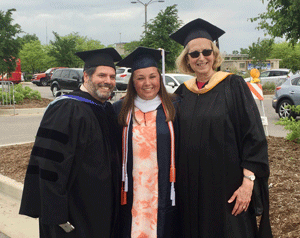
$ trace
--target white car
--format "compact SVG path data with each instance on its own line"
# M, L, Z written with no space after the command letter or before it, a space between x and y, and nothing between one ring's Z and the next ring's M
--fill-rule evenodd
M131 76L131 68L121 67L117 69L116 70L116 87L117 89L122 91L127 89L127 85Z
M273 70L268 70L261 73L259 79L262 81L260 82L262 85L268 82L273 83L275 83L276 86L286 81L286 79L293 75L293 73L289 70L291 69L271 69ZM250 82L252 79L252 77L251 77L243 79L247 82Z
M169 74L165 74L165 86L168 93L174 93L179 86L179 85L192 78L195 78L195 76L184 74L171 74L167 73Z

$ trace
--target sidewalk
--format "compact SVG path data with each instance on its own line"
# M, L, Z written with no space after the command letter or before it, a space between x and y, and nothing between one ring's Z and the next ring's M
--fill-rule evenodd
M29 218L28 216L19 215L19 210L23 187L23 184L22 184L0 174L0 238L39 238L39 232L38 219ZM15 109L15 115L43 114L45 109L46 108L34 108L30 109ZM0 116L9 116L14 115L14 109L0 109Z
M0 174L0 238L39 238L39 230L38 219L34 219L26 216L20 215L19 214L20 203L23 189L23 184L4 176ZM22 115L39 114L44 114L45 108L19 109L2 109L0 106L0 116Z
M23 184L15 181L7 177L0 175L0 234L0 238L8 238L6 237L15 238L39 238L39 231L38 220L21 215L19 215L20 202L23 188Z
M0 106L0 116L10 116L15 114L16 115L22 115L39 114L43 114L45 110L45 108L38 108L22 109L2 109Z

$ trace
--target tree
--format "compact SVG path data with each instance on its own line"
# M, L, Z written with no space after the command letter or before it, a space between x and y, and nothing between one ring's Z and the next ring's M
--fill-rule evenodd
M249 54L249 49L244 48L240 48L240 54Z
M298 70L299 70L300 66L299 64L300 60L300 44L294 45L294 46L287 42L281 42L283 43L278 43L273 45L272 51L270 57L273 58L277 59L281 59L280 64L280 68L287 68L291 69L294 72Z
M235 50L234 51L233 49L232 54L237 55L235 54L239 54L239 51Z
M250 19L252 22L259 21L257 29L262 29L266 31L270 35L273 37L285 37L287 41L293 43L291 44L296 44L300 38L300 0L267 0L268 3L267 8L267 12L260 14L256 17ZM264 0L261 1L264 3Z
M23 45L32 41L37 41L40 39L35 35L37 34L27 34L29 33L25 34L24 36L20 37L18 37L21 42L22 46Z
M83 65L83 61L75 55L75 52L91 50L104 48L100 41L95 40L85 37L81 36L77 33L72 33L65 36L59 36L55 31L53 33L55 37L55 41L50 41L49 55L54 57L56 62L59 66L74 67L79 67Z
M22 49L20 52L20 57L22 64L22 70L26 72L30 72L33 74L38 71L44 71L44 69L48 67L45 61L46 57L45 49L44 48L41 44L39 40L34 40L36 41L31 41L23 45Z
M255 67L260 68L264 67L266 59L270 57L272 49L273 43L274 45L274 40L272 39L266 39L260 40L260 38L258 38L257 43L253 43L251 44L253 45L249 46L249 58L251 58L253 63Z
M124 46L125 55L123 56L126 56L133 51L138 47L141 46L141 41L131 41L133 42L126 43Z
M12 16L13 11L17 11L14 9L10 9L5 13L2 11L0 11L0 67L0 72L3 76L4 72L9 74L15 70L16 65L16 61L18 57L19 50L21 49L21 45L18 39L16 38L17 34L21 33L21 29L20 25L16 24L12 24L13 19Z
M53 32L55 39L54 41L50 41L51 46L49 51L49 55L54 57L56 62L59 66L70 67L74 67L75 64L76 66L76 59L74 53L75 55L76 49L76 41L75 37L62 37L57 34L59 33Z
M183 21L179 20L177 6L176 4L166 8L164 11L160 11L158 15L154 18L156 19L150 21L150 23L147 23L147 31L141 41L141 45L147 47L156 48L154 49L162 48L170 53L166 57L166 70L170 70L175 68L175 62L176 58L183 48L180 44L171 39L170 39L169 35L178 29Z
M75 52L86 51L98 49L101 49L105 47L100 41L91 39L85 36L79 36L79 34L77 33L72 33L67 36L68 37L74 37L76 43L75 48ZM83 67L84 63L81 59L74 55L76 64L74 67Z

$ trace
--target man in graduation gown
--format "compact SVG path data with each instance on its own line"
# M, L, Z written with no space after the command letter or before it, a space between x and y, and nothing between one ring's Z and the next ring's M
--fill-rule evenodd
M110 103L106 101L110 96L115 86L115 67L114 62L121 59L120 55L112 48L81 52L75 54L85 61L84 74L84 82L78 90L54 100L47 108L40 125L31 155L25 179L23 195L20 209L20 213L34 218L39 218L40 230L40 237L117 237L119 193L120 169L118 153L118 136L116 130L116 116Z

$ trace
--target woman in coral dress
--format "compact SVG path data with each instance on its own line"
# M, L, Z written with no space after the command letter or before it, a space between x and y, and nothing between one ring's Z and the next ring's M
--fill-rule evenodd
M123 173L121 207L121 221L120 225L121 237L134 237L138 238L155 237L179 237L179 227L177 223L177 212L175 204L175 191L174 187L175 177L175 133L176 127L174 126L175 108L162 83L162 78L157 67L157 62L161 57L160 51L148 48L140 47L118 63L118 66L132 67L132 75L129 81L127 90L127 94L124 99L115 103L114 107L119 116L119 123L122 127L123 132L122 141L123 146L122 150L123 158Z

